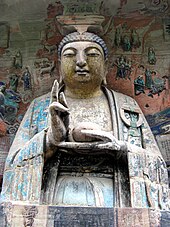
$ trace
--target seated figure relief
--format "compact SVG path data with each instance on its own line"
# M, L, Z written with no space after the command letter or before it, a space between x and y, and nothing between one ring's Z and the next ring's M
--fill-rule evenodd
M31 204L40 204L66 206L121 207L151 207L163 209L168 209L168 182L166 166L149 127L139 106L132 98L107 88L106 83L108 52L105 42L95 34L86 32L82 33L74 32L64 37L59 46L58 51L60 63L60 82L55 81L51 92L36 99L32 102L23 119L10 150L6 162L1 200L7 202Z

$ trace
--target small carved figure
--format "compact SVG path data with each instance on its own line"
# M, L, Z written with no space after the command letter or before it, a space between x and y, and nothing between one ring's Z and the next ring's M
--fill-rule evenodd
M1 81L0 88L0 92L1 108L1 116L5 122L10 123L8 124L12 124L14 123L16 119L16 115L18 110L19 105L18 104L21 100L18 94L12 90L8 89L6 89L6 84L2 82Z
M121 44L121 30L118 26L118 28L116 28L115 37L115 44L118 48Z
M152 78L153 84L152 82L151 88L148 94L148 96L152 97L153 99L153 95L158 94L158 97L162 91L166 89L166 80L164 78L156 77L154 76L156 76L156 72L154 71L152 71L151 73L153 80Z
M118 57L114 63L115 66L117 67L116 80L120 78L124 79L128 79L131 80L130 75L132 70L131 69L131 60L126 58L126 57L121 56L119 57Z
M169 5L168 0L162 0L162 4L160 10L160 12L165 12L169 7Z
M153 47L149 47L148 50L148 60L149 64L154 65L156 64L156 59L155 52Z
M1 82L0 85L0 117L3 121L5 114L5 95L4 94L6 87L5 83Z
M49 62L44 62L43 65L40 70L40 75L42 76L47 73L50 73L48 74L52 75L52 73L55 67L55 62L53 61L47 61Z
M62 5L61 1L56 1L55 4L56 10L56 14L55 15L57 16L62 15L64 10L64 6Z
M149 89L150 89L153 83L151 72L149 69L146 69L145 72L145 87Z
M43 58L45 59L37 59L34 64L36 69L37 69L37 71L40 75L42 78L44 74L50 74L51 77L52 75L52 74L55 68L55 61L50 60L47 58Z
M26 66L25 71L22 76L21 79L23 80L24 84L24 90L27 91L25 90L30 90L32 88L31 83L31 75L29 71L29 68L27 67Z
M15 74L11 74L9 77L9 83L10 87L9 88L15 92L17 92L18 83L19 79L19 76Z
M143 78L142 74L141 76L140 74L134 81L134 82L135 95L138 95L142 93L145 93L144 88L145 88L145 84Z
M21 50L18 50L13 59L13 66L17 69L21 69L22 67L22 55L20 51Z
M139 39L139 35L137 33L136 29L132 29L131 38L132 47L135 48L139 48L141 44L140 40Z
M132 46L131 45L131 41L129 36L128 35L124 35L122 38L122 47L124 51L131 51Z
M132 80L131 79L131 77L130 77L132 70L132 61L130 59L126 59L125 57L125 75L126 79Z
M125 79L125 63L124 65L125 61L124 63L124 58L125 57L121 56L118 58L117 59L115 63L116 67L117 65L117 70L116 79L120 78Z

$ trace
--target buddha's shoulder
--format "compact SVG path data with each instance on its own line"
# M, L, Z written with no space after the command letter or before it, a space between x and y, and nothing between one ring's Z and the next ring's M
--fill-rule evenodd
M124 103L127 103L133 105L138 105L134 98L125 94L119 92L109 89L113 94L115 100L121 105Z
M45 101L50 99L50 93L51 92L47 93L35 98L34 99L32 102L40 102Z
M34 98L30 104L29 108L31 109L34 108L41 108L39 107L43 108L47 108L45 107L48 106L50 102L50 92L45 94L44 94L38 97Z

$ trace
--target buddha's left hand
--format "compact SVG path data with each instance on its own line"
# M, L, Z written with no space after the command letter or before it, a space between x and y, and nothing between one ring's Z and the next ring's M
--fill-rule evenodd
M117 151L121 153L126 153L128 150L127 144L125 141L121 141L116 138L109 132L98 130L81 130L81 133L87 136L89 136L98 139L98 141L96 142L60 142L62 143L58 144L58 147L67 149L71 149L76 151L80 153L91 153L92 151L96 151L96 153L106 153L106 152L111 154L116 152Z

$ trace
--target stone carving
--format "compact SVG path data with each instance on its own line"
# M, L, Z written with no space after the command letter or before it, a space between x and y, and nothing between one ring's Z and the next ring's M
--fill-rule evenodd
M33 89L32 88L31 81L31 75L29 71L29 68L27 67L26 66L25 71L22 76L21 79L23 80L24 86L24 91L29 90Z
M135 95L138 95L142 93L145 93L145 90L149 90L148 94L147 95L153 98L157 93L158 97L162 91L166 89L166 77L159 77L155 71L151 71L150 69L146 68L145 73L145 81L143 75L139 75L134 81L134 85Z
M140 47L141 45L140 39L136 29L134 28L130 30L128 27L127 23L125 23L120 26L120 25L117 27L116 28L114 42L115 40L115 46L119 48L120 46L125 51L132 51L133 47L135 49Z
M131 34L131 42L133 47L135 48L139 48L141 44L138 33L137 33L136 29L132 29Z
M24 223L24 227L33 227L34 219L36 215L38 212L38 210L36 206L32 206L28 207L30 206L25 206L25 210L23 211Z
M163 18L164 26L164 37L165 41L169 41L170 33L170 18L168 17L164 19Z
M6 85L5 84L1 82L0 89L0 118L3 119L4 119L5 111L5 97L4 93L6 88Z
M149 89L151 89L151 87L153 83L151 72L149 69L146 69L145 72L145 87Z
M47 9L47 13L49 18L52 18L59 15L62 15L64 10L64 6L62 5L61 1L56 1L55 4L49 4Z
M50 206L49 208L49 212L51 219L51 221L49 218L47 225L57 227L61 226L65 226L72 227L72 226L77 227L86 226L90 227L95 226L95 227L104 226L110 227L113 226L114 220L115 219L113 210L108 208L106 209L99 208L94 209L85 207L78 208L74 207L71 207L67 209L63 209L59 206L58 208Z
M124 79L128 79L131 80L130 75L131 75L132 67L132 61L123 56L119 56L121 57L118 57L114 63L115 66L117 67L116 80L120 78Z
M148 94L148 96L152 97L153 99L153 95L157 94L159 96L162 91L166 89L166 79L158 77L157 75L156 77L156 73L157 72L153 71L151 73L152 82L150 90Z
M149 47L148 50L148 60L149 64L154 65L156 64L156 59L155 52L153 47Z
M4 209L1 205L0 207L0 220L1 226L7 226L8 227L6 221L6 217L4 213Z
M55 62L53 61L47 60L49 59L43 58L45 59L36 60L34 64L37 70L37 71L40 75L40 77L43 77L44 74L48 74L52 75L53 72L55 67Z
M6 88L6 84L4 82L0 82L0 95L1 105L2 103L0 110L0 114L2 119L9 124L13 124L15 122L16 116L19 106L19 104L18 104L21 100L20 95L14 91L16 89L15 81L16 77L14 78L14 82L13 84L13 79L10 85L14 90L8 89Z
M145 93L144 89L145 87L145 83L142 75L139 75L134 81L134 85L135 95L138 95L142 93Z
M15 55L13 59L13 66L17 69L21 69L22 67L22 55L20 51L21 50L18 50Z
M12 75L9 75L9 81L10 87L8 88L15 92L17 92L18 83L19 79L18 75L14 74L10 74Z
M115 33L115 45L118 47L120 47L121 43L121 31L120 27L117 27Z
M64 37L59 46L58 51L58 56L60 60L61 84L55 81L51 92L36 99L32 102L25 115L10 150L6 163L3 186L1 197L2 201L24 201L28 203L41 204L86 206L97 207L153 207L155 202L159 203L158 195L160 192L160 188L166 189L167 185L166 180L160 181L156 181L155 174L152 179L148 172L149 167L154 172L155 167L149 164L148 154L152 156L152 160L160 160L159 165L160 172L159 175L162 179L166 178L166 170L159 150L149 127L139 107L133 98L113 91L106 88L104 84L106 80L106 62L108 57L108 53L106 45L102 39L93 33L84 32L84 33L75 32ZM166 207L167 194L163 191L162 207ZM153 185L156 185L157 193L152 193Z
M4 212L6 215L6 222L4 226L9 227L11 227L12 221L12 217L13 207L12 203L5 203L4 206Z
M7 130L8 134L13 135L15 135L19 127L19 123L17 122L12 125L9 125Z
M149 213L150 227L160 227L161 225L161 221L160 218L161 220L161 215L160 210L155 210L151 209L150 208Z
M67 15L86 13L93 14L99 13L99 8L100 6L98 2L96 3L97 2L93 2L89 0L88 0L85 2L81 2L78 0L74 0L71 2L66 2L68 3L64 5L64 14Z
M0 43L0 48L8 48L9 46L9 28L10 30L9 24L5 22L1 22L0 25L0 38L1 36Z
M117 226L125 227L129 226L142 227L150 227L149 223L149 219L148 212L146 209L133 209L129 210L129 208L125 208L123 209L118 209L118 216L117 214L118 221Z
M147 13L151 13L155 15L158 14L163 14L161 13L166 14L164 13L168 12L169 5L168 0L152 0L148 1L145 1L144 6L145 4L145 12Z
M156 136L156 140L158 143L158 145L162 153L162 155L164 159L164 160L169 162L170 160L170 133L168 132L167 134L163 135L158 135ZM164 127L163 125L162 129ZM165 126L166 128L166 125Z

